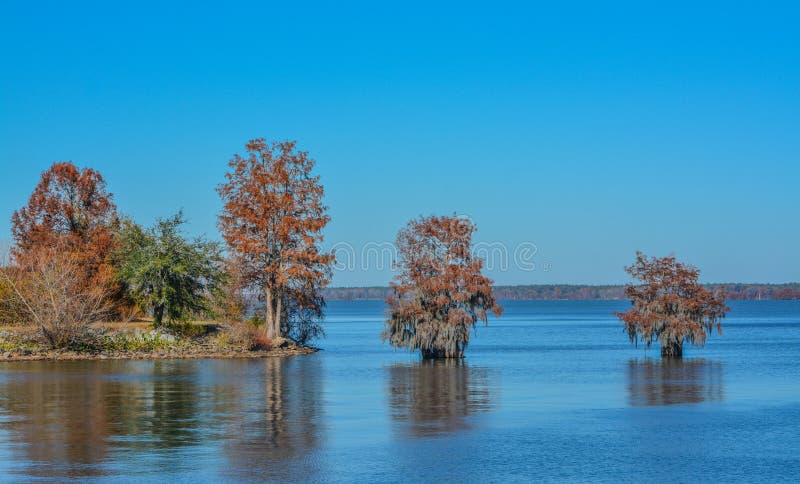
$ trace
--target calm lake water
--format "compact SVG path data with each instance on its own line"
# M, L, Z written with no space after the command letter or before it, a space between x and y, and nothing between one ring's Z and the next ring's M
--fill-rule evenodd
M646 353L630 345L611 313L627 306L621 302L505 302L505 317L477 331L464 362L422 364L417 355L392 350L380 343L383 307L379 302L330 302L324 352L286 359L0 363L0 479L11 481L49 480L162 481L274 480L279 481L552 481L669 482L800 481L800 301L733 302L721 337L712 336L704 349L688 349L683 363L662 364L656 348Z

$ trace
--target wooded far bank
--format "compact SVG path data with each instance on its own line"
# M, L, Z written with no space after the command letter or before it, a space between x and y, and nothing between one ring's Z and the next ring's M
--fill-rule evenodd
M623 300L627 299L624 285L520 285L516 286L495 286L494 293L497 299L502 300ZM800 283L772 284L725 283L704 285L710 289L725 288L728 300L793 300L800 299ZM391 287L331 287L323 289L323 297L328 300L385 300L391 293Z

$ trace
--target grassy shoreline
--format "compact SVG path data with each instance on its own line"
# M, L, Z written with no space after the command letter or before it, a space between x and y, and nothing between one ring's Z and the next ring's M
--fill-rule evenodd
M105 352L97 353L79 352L68 350L49 350L27 354L23 353L13 353L7 352L0 356L0 363L20 361L69 361L92 360L156 360L179 359L248 359L278 357L288 357L316 353L318 349L311 347L294 347L292 348L280 348L264 351L250 351L208 352L204 351L192 352L178 351L156 352L115 352L111 353Z
M180 328L154 329L149 321L139 321L130 323L114 322L93 324L79 340L63 348L52 348L42 343L36 328L24 326L10 326L0 327L0 361L83 360L144 360L167 359L220 359L282 357L316 353L318 348L299 345L290 340L282 340L255 346L251 343L253 332L251 327L244 335L232 328L215 323L203 322L187 323Z

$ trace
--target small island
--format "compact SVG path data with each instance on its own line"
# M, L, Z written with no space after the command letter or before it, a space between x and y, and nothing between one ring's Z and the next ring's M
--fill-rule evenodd
M313 175L314 160L290 141L270 143L257 138L247 143L245 156L233 155L225 180L217 189L224 205L218 223L225 244L199 237L189 239L182 233L186 220L181 212L145 228L117 210L102 174L92 168L80 168L69 162L57 162L44 172L25 206L15 212L12 218L13 243L8 260L0 266L0 360L247 357L286 356L317 352L309 343L323 334L322 324L324 301L320 291L330 280L333 256L320 250L321 232L329 221L319 178Z
M192 322L182 327L185 332L153 329L151 320L124 323L98 323L91 325L84 334L82 340L59 348L54 348L42 343L38 332L29 328L6 327L0 330L0 361L71 360L111 360L134 359L144 360L165 358L172 359L217 358L254 358L291 356L314 353L319 349L306 345L299 345L287 339L277 340L267 348L252 344L253 336L247 331L242 332L242 326L236 327L221 325L216 323Z

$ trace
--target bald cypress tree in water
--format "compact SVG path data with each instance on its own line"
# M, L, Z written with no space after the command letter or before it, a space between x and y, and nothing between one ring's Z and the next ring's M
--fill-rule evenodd
M655 340L660 342L662 357L682 358L683 345L686 341L700 347L704 344L708 333L715 329L721 335L721 321L729 309L724 303L724 291L711 292L698 283L699 270L691 266L680 263L674 257L650 258L638 251L636 262L631 266L625 268L627 272L642 283L626 285L626 294L631 299L633 306L629 311L616 313L625 326L625 330L631 341L637 343L641 340L648 348Z
M387 300L389 313L381 338L395 347L420 350L424 358L461 358L469 342L470 331L479 322L487 323L489 311L500 317L503 308L497 304L493 292L493 282L481 274L482 260L471 256L472 236L476 228L470 220L456 216L430 216L411 221L398 235L397 242L401 272L391 285L393 293Z

